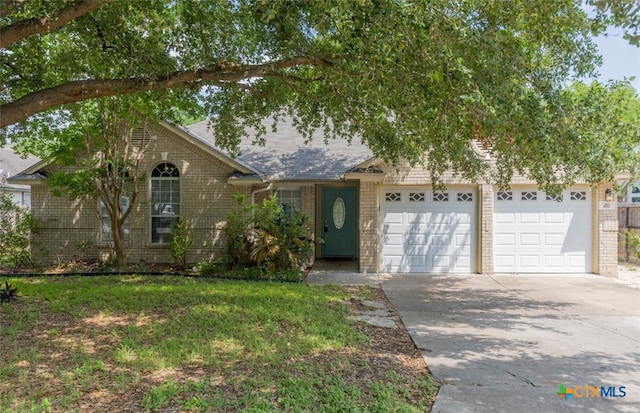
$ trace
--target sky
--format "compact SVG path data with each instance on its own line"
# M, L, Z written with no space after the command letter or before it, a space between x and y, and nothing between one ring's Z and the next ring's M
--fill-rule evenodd
M640 94L640 47L630 45L622 36L621 31L616 31L609 29L609 36L599 36L595 41L603 57L603 64L599 70L600 74L599 81L604 82L610 79L620 80L634 76L636 78L631 83Z

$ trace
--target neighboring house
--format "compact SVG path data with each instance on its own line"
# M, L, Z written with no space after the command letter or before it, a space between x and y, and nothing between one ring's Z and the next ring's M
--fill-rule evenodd
M605 202L611 193L609 183L594 189L585 184L564 190L561 203L539 190L534 182L521 178L514 181L510 191L501 192L490 183L476 184L451 175L445 177L446 191L434 191L427 171L423 167L390 166L373 156L370 150L355 139L350 145L344 140L333 140L326 146L320 132L308 146L290 124L280 124L277 132L268 132L265 147L252 145L249 137L240 144L241 154L234 160L215 146L212 132L204 121L182 129L163 122L150 132L153 139L143 161L148 183L142 189L139 202L128 224L129 261L170 262L167 243L171 222L180 216L191 220L195 228L195 242L188 256L190 263L225 251L223 230L228 212L237 206L232 194L241 193L256 202L275 192L285 208L296 208L311 217L311 230L324 241L316 245L315 258L356 259L361 272L481 273L597 273L612 276L617 275L617 217L615 203ZM68 258L84 245L85 256L103 256L107 251L102 233L102 222L87 202L52 197L43 179L59 166L42 162L26 170L11 181L32 185L33 212L45 226L38 232L39 241L46 246L51 257Z
M8 179L12 176L19 173L40 160L32 156L23 157L17 154L9 147L2 147L0 150L0 192L9 193L11 196L14 204L29 208L31 203L31 189L29 185L21 185L9 184Z
M619 203L625 204L629 203L633 205L630 206L636 206L640 207L640 181L632 181L624 180L620 183L622 188L622 194L619 194L618 199Z

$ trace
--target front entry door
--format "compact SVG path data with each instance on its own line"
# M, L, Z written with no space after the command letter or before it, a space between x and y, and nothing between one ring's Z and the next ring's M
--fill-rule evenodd
M323 254L324 258L336 257L355 258L356 254L356 188L352 187L343 187L339 188L329 187L323 188L323 218L322 222Z

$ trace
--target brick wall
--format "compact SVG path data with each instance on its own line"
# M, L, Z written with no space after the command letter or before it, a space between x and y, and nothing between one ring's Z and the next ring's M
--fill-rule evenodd
M180 172L181 218L190 219L194 228L194 244L187 256L188 262L194 263L204 258L225 254L224 227L228 211L239 207L231 195L238 193L250 194L250 186L235 187L227 183L227 177L235 170L222 161L164 128L159 127L151 133L158 138L152 141L142 160L141 171L148 178L142 181L137 205L129 219L130 238L126 249L129 263L143 262L171 263L172 259L167 245L152 245L150 239L150 190L149 177L153 168L162 161L160 152L168 152L166 161L176 165ZM73 255L82 255L86 259L105 258L109 252L108 246L100 244L100 221L95 200L70 201L66 196L54 197L45 185L33 186L32 202L34 214L38 221L39 230L34 236L34 261L48 265L57 261L67 262ZM57 167L53 165L46 168L50 171Z
M594 266L594 272L605 276L614 277L618 277L618 219L617 202L614 195L612 202L605 202L605 194L607 189L611 189L615 195L615 192L610 184L601 184L594 193L594 197L598 197L595 206L596 210L594 214L597 218L597 222L593 222L597 229L594 237L597 243L594 247L594 255L597 255L597 261Z
M378 185L371 182L361 182L359 188L359 264L360 272L367 273L377 272L379 269L379 241L380 237L379 222L379 204Z
M315 209L316 193L316 189L315 185L305 185L300 187L301 195L301 213L309 217L308 229L310 232L312 241L316 239L316 218ZM312 258L316 256L316 252L317 246L314 241L314 250L311 256Z
M492 185L484 184L479 186L479 221L478 252L479 260L478 271L483 274L493 274L493 258L494 252L493 245L494 219L494 189Z

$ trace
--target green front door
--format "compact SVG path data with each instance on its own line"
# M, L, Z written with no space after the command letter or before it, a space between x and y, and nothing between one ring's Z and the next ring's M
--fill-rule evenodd
M352 187L342 187L338 188L330 187L325 187L323 190L323 204L322 237L324 241L323 246L323 257L328 258L335 257L356 258L356 188Z

